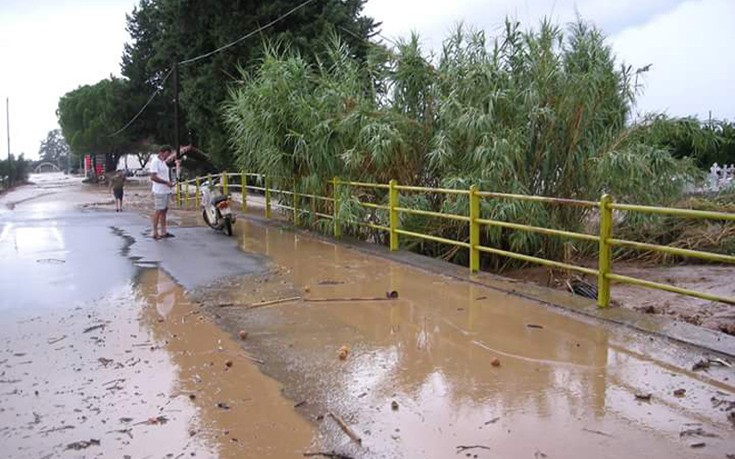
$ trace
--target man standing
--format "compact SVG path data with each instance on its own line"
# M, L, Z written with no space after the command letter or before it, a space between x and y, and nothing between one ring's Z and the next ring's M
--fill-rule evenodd
M123 200L124 187L126 179L125 176L121 170L119 170L110 178L110 187L112 190L114 196L116 207L116 212L122 212Z
M163 146L159 150L157 155L152 160L149 168L151 175L154 211L152 218L152 237L157 240L162 238L171 237L175 236L167 231L167 216L168 204L172 190L173 185L170 179L170 173L167 161L173 153L171 146Z

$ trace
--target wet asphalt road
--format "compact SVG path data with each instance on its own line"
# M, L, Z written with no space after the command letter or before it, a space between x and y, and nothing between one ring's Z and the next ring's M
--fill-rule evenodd
M129 283L139 267L160 267L186 289L193 289L226 277L254 273L263 268L264 258L239 251L237 241L205 228L170 228L177 238L156 241L150 238L150 224L140 212L129 211L117 213L108 209L80 209L79 205L90 197L68 191L79 188L78 180L65 180L63 175L50 174L50 177L38 176L39 185L13 193L0 202L0 292L0 310L52 308L90 300Z

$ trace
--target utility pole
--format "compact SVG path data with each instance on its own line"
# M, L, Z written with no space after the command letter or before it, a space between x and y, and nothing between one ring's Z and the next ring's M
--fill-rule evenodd
M10 142L10 134L9 125L10 127L9 118L9 97L6 97L6 118L7 140L8 167L8 177L10 186L12 186L13 180L12 161L11 157Z
M178 63L175 62L173 65L173 80L174 102L174 108L175 128L174 137L176 153L176 157L178 160L180 151L179 130L179 86Z

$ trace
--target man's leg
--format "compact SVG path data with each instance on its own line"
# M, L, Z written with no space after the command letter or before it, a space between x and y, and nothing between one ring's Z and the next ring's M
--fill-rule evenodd
M152 217L152 237L156 239L159 235L158 228L160 220L160 212L159 210L155 210Z
M167 225L167 210L169 209L165 208L167 209L162 210L160 219L161 223L161 236L164 236L168 234Z

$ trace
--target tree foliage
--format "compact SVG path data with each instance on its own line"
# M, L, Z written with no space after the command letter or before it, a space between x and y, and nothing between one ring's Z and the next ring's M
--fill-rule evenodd
M61 169L65 169L69 166L71 158L71 150L60 129L55 129L48 132L47 137L41 143L39 150L39 156L40 162L49 162L54 164Z
M132 41L125 48L121 71L137 92L149 94L158 89L164 89L163 97L156 99L136 125L137 135L173 143L174 123L171 109L173 101L171 79L163 86L163 78L174 63L206 54L238 39L277 18L302 2L293 0L220 0L204 2L192 0L142 0L127 19ZM263 40L287 41L313 59L321 49L315 46L330 33L339 33L349 44L353 57L364 58L368 46L363 39L369 37L376 26L372 19L360 15L366 0L316 0L261 33L210 56L179 67L182 143L193 143L211 154L221 167L228 165L233 159L228 150L227 137L219 109L227 96L228 87L237 82L240 67L247 69L262 56Z
M519 24L508 21L502 34L489 42L483 32L459 28L447 38L436 65L420 48L417 36L400 42L388 52L378 47L364 60L353 59L349 44L333 38L324 52L330 58L313 64L298 51L282 52L271 46L256 72L242 72L243 84L232 89L224 113L241 166L281 177L297 177L301 188L315 190L333 176L386 183L392 177L407 185L467 189L472 184L489 191L596 200L605 192L614 193L617 199L665 205L679 194L693 169L685 162L676 161L663 147L632 140L626 121L635 98L634 69L617 64L601 32L580 20L565 31L545 21L537 30L522 31ZM589 210L495 199L482 201L483 215L494 219L575 230L584 228ZM563 250L560 240L488 227L482 237L491 246L556 257ZM402 194L404 205L457 214L467 214L467 199L451 196ZM466 239L467 225L420 216L404 216L401 224L411 230ZM367 214L347 201L342 213L347 222L365 221ZM385 194L377 193L360 199L386 202ZM423 242L425 251L441 254L437 246ZM368 217L386 223L386 214Z
M22 153L17 157L11 153L6 159L0 159L0 191L3 191L15 185L22 183L26 181L30 172L32 162L25 159Z
M115 129L123 125L134 115L136 107L128 96L128 89L126 80L111 77L95 84L82 86L64 95L59 102L57 114L63 135L69 145L74 156L78 158L86 154L106 154L106 170L113 170L120 156L133 149L136 140L133 131L125 131L117 135L112 135Z
M667 149L676 158L692 158L700 169L707 170L713 163L726 164L735 164L735 124L722 120L713 120L702 122L694 117L674 118L662 115L658 115L650 117L637 125L633 133L637 140L659 148Z

